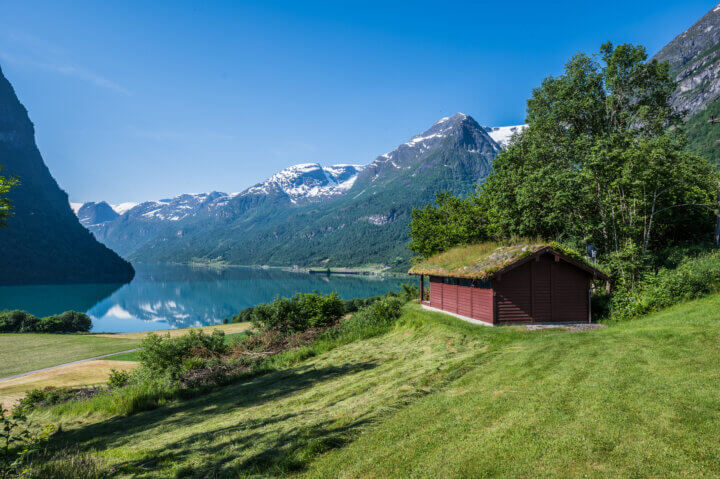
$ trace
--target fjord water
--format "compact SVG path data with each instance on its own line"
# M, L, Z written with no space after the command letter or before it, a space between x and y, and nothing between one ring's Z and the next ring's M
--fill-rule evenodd
M296 292L337 292L341 298L367 297L401 290L401 284L409 282L408 278L327 275L298 273L274 269L228 268L222 269L176 265L135 265L136 275L132 282L125 284L94 284L7 286L0 287L0 309L23 309L39 317L71 310L86 312L92 319L94 332L131 332L188 327L216 324L244 309L259 303L270 301L277 296L291 296Z

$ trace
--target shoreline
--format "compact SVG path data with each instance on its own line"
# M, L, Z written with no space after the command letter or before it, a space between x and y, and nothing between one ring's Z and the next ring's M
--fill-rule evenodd
M391 271L389 266L382 269L375 269L371 267L300 267L295 265L291 266L263 265L242 265L219 262L192 262L178 263L174 262L166 263L144 263L147 264L166 264L188 266L216 269L240 268L270 270L279 270L289 272L305 274L349 275L360 276L393 277L410 277L407 273Z

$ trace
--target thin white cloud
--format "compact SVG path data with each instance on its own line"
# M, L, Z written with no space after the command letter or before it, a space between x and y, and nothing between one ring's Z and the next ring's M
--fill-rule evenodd
M119 84L105 77L79 65L61 58L67 56L64 51L35 37L13 33L3 35L5 45L0 45L0 60L20 66L34 68L78 79L85 82L126 95L130 95L130 91Z

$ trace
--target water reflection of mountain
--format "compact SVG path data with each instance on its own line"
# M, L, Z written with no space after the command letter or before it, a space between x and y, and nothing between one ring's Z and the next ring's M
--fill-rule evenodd
M108 297L122 286L122 283L107 283L105 284L78 284L44 285L6 286L0 287L0 310L10 309L8 310L21 309L41 317L59 313L70 310L81 311L87 311L103 299Z
M408 280L400 278L374 278L351 276L331 276L303 274L284 271L242 268L216 269L175 265L138 265L135 279L88 311L94 318L131 319L167 323L172 327L186 327L216 323L250 306L271 300L276 296L290 296L296 292L310 292L316 290L322 293L337 292L342 298L364 297L382 294L390 290L399 290L401 284Z

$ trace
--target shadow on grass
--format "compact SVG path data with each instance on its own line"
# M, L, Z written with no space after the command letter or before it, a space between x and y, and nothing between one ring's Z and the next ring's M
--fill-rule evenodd
M276 412L278 413L191 435L163 446L161 450L148 451L148 456L116 465L115 471L134 474L166 467L195 455L203 458L202 465L189 469L180 471L180 477L224 477L242 472L296 471L302 469L306 460L318 453L344 444L353 430L365 422L361 420L341 425L318 423L308 426L296 425L286 432L269 434L261 430L276 423L289 422L303 413ZM304 366L239 381L207 394L127 417L117 417L61 433L53 441L59 448L78 446L99 451L109 448L130 445L134 435L153 428L161 423L163 431L176 429L180 431L207 420L209 416L226 414L235 409L255 406L293 394L322 382L378 367L377 363L363 362L316 368ZM248 457L246 450L258 443L266 443L261 452Z

